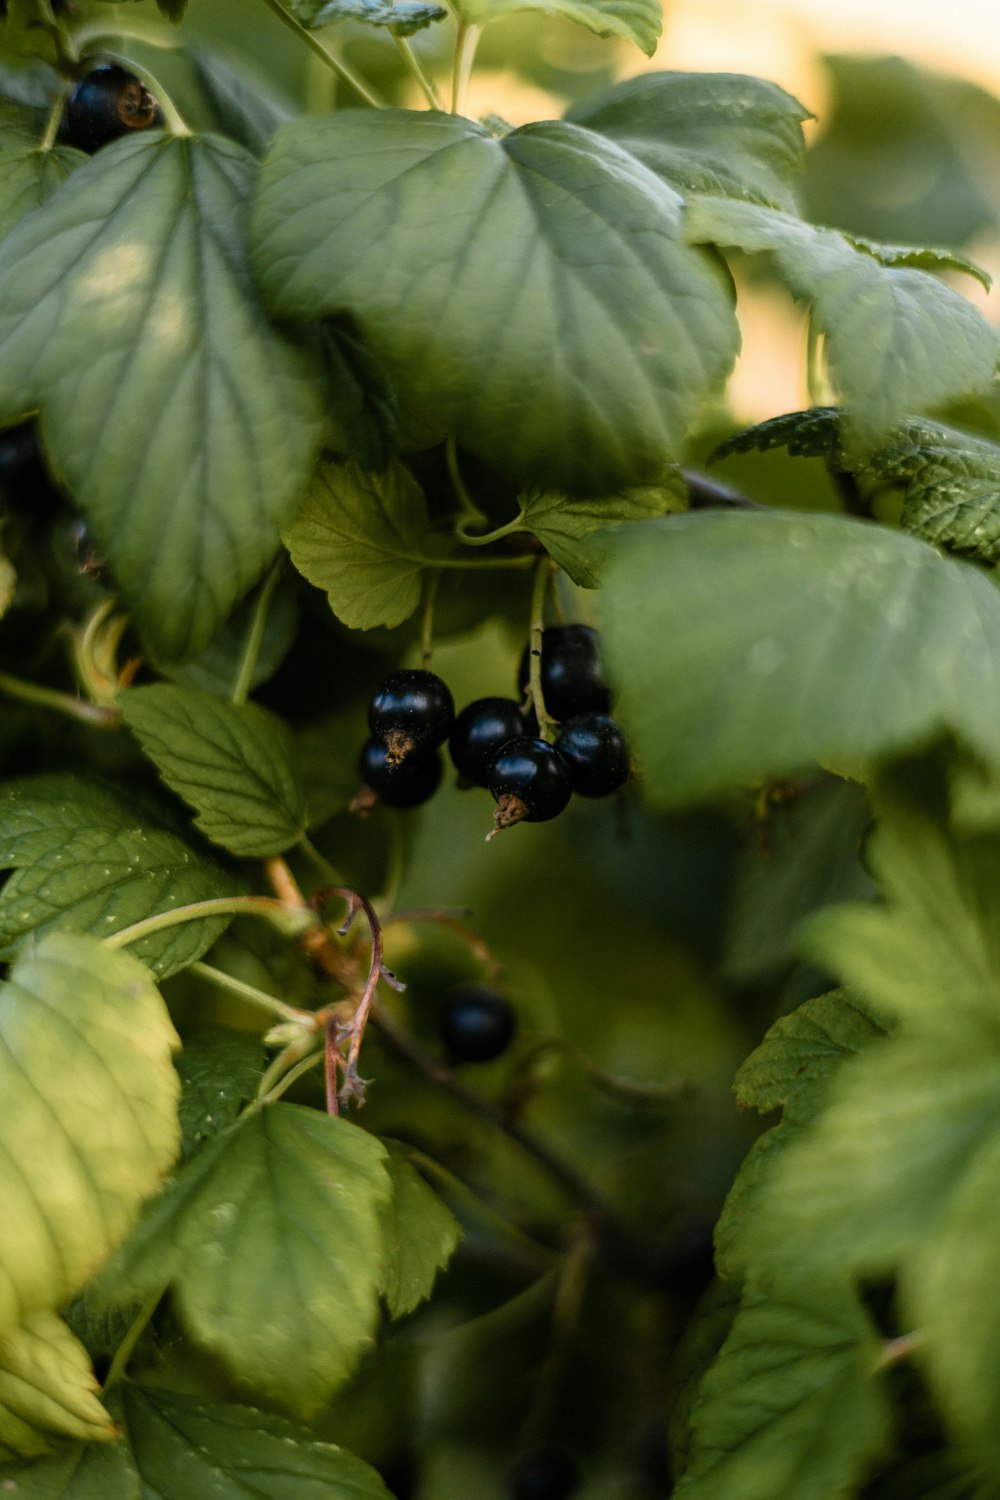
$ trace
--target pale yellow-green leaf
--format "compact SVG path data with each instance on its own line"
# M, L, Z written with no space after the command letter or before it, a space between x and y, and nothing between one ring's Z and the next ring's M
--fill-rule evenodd
M0 1339L0 1462L17 1457L30 1458L51 1451L54 1440L69 1439L85 1443L115 1439L118 1430L97 1396L98 1385L86 1350L67 1325L53 1313L40 1312Z

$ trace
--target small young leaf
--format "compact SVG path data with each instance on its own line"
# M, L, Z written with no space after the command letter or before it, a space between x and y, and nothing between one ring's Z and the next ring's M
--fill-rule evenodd
M415 611L420 603L422 570L434 560L427 552L428 512L421 488L402 464L395 460L383 474L368 474L351 461L343 464L327 463L318 468L307 498L284 538L295 567L314 585L327 591L332 611L349 627L357 629L399 625Z
M684 1500L828 1500L833 1495L854 1491L874 1460L885 1450L889 1435L889 1408L884 1392L873 1380L880 1345L858 1299L845 1284L806 1281L773 1293L750 1287L721 1353L707 1375L692 1414L693 1441L690 1464L675 1493Z
M257 166L241 147L217 137L173 137L157 130L136 132L93 155L45 204L21 220L0 243L0 421L39 405L47 453L81 506L149 645L165 660L194 654L206 644L276 551L279 533L300 495L324 432L317 365L270 324L260 305L246 261L245 220Z
M567 119L610 137L683 194L695 193L731 197L796 212L795 182L806 159L802 122L813 117L797 100L773 83L750 76L731 74L660 72L640 75L569 111Z
M497 139L470 121L440 113L384 109L295 122L279 131L263 169L255 217L256 261L262 285L278 315L303 323L348 310L416 426L455 434L466 448L529 483L574 493L599 493L658 480L707 394L725 380L738 346L729 282L715 261L685 244L681 200L668 185L609 139L578 126L554 121L528 125Z
M97 1382L86 1350L62 1320L49 1312L39 1312L0 1339L0 1463L16 1457L32 1458L51 1451L55 1441L106 1442L118 1436L112 1419L97 1397Z
M146 822L136 808L98 784L71 776L43 776L10 782L0 790L0 866L15 870L0 890L0 941L9 957L30 933L33 939L56 927L105 935L174 907L240 892L241 886L231 875L163 829ZM228 924L229 917L201 919L169 928L137 942L133 953L163 978L199 959Z
M263 1069L264 1056L260 1042L256 1038L224 1030L203 1028L185 1037L183 1049L174 1061L181 1081L181 1092L178 1113L182 1137L182 1159L186 1159L204 1142L234 1123L244 1105L254 1098Z
M387 1166L392 1185L392 1195L383 1219L386 1254L382 1291L392 1318L406 1315L430 1295L438 1271L447 1264L460 1238L460 1228L454 1217L406 1158L405 1148L390 1148Z
M51 932L18 959L2 989L0 1009L0 1093L5 1101L0 1123L0 1197L5 1204L4 1231L0 1244L0 1330L16 1329L30 1312L60 1306L74 1296L129 1231L144 1200L152 1196L180 1146L176 1107L179 1086L170 1055L178 1042L164 1005L146 969L127 953L109 951L89 937Z
M316 1439L312 1434L273 1414L241 1405L212 1402L157 1387L146 1387L127 1382L122 1389L123 1419L132 1460L142 1480L144 1495L162 1500L187 1500L210 1495L216 1500L337 1500L392 1500L376 1471L342 1448Z
M180 1315L194 1338L222 1358L237 1377L288 1408L305 1413L314 1412L349 1375L374 1334L383 1274L383 1215L392 1191L381 1143L352 1124L302 1107L279 1103L247 1113L235 1126L208 1141L151 1207L106 1276L104 1287L117 1298L126 1289L144 1294L172 1283Z
M1000 759L1000 723L995 712L994 662L1000 658L1000 595L982 574L910 537L843 517L763 512L681 516L624 529L611 537L614 555L598 600L609 667L622 687L617 711L644 766L646 793L660 806L678 806L734 790L747 781L795 773L815 761L835 765L891 756L950 727L988 761Z
M320 7L311 23L314 28L344 20L353 20L385 28L395 35L409 36L448 16L447 10L426 0L373 0L328 0Z
M255 704L233 704L192 688L161 683L124 692L120 699L123 716L166 783L196 811L195 823L209 839L238 855L263 857L282 853L298 840L306 824L306 808L291 733L281 719Z
M644 520L687 508L687 489L677 468L668 473L661 486L628 489L606 497L580 498L548 493L526 495L521 502L524 528L534 534L553 558L578 585L597 588L602 570L600 548L579 545L608 526Z
M769 252L793 296L809 302L815 326L825 334L825 355L846 408L848 445L866 455L886 440L902 418L958 399L989 384L1000 360L1000 335L966 299L925 271L894 264L886 266L836 232L810 225L786 213L755 204L704 196L689 201L688 232L693 242L738 248L749 254Z
M901 523L905 529L935 545L951 548L991 564L1000 559L1000 445L937 423L912 418L895 431L889 443L871 456L866 472L903 487L905 500Z

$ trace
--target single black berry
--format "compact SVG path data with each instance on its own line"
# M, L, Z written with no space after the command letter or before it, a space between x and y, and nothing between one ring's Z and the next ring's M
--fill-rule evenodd
M362 750L359 762L359 770L362 780L378 802L393 808L411 808L421 804L431 797L440 783L442 772L441 755L435 750L413 753L399 763L386 760L385 745L380 741L373 738L368 740Z
M484 697L469 704L457 715L449 740L449 749L453 763L464 780L478 786L486 786L490 767L499 750L511 740L533 734L538 729L534 714L523 716L516 700L500 697Z
M521 737L506 744L497 754L488 772L487 785L497 803L494 833L521 821L541 822L553 818L564 810L572 795L572 783L568 767L554 747L541 739Z
M447 738L454 723L454 701L448 686L435 673L421 669L402 669L391 674L381 682L371 701L368 718L371 733L382 744L384 756L392 763L400 762L412 753L434 749Z
M508 1475L508 1492L512 1500L569 1500L579 1486L580 1475L575 1461L565 1451L555 1448L540 1448L523 1453L514 1462Z
M609 795L620 789L628 779L630 767L629 750L624 733L617 721L603 713L589 713L573 717L564 724L554 744L569 768L574 792L586 797L600 797Z
M559 723L584 712L607 712L611 701L598 650L597 632L590 626L575 624L547 628L542 634L541 683L546 712ZM519 667L518 682L521 693L525 693L530 677L530 646L523 653Z
M48 514L59 505L59 495L45 469L38 443L34 422L29 421L0 431L0 505L27 515Z
M456 987L449 997L440 1017L440 1032L442 1040L454 1061L484 1064L497 1058L509 1045L516 1029L515 1013L510 1003L503 995L485 986L468 984Z
M133 73L115 64L103 64L85 75L70 94L65 113L67 137L72 145L90 154L114 140L135 131L162 125L163 115L158 102L146 85Z

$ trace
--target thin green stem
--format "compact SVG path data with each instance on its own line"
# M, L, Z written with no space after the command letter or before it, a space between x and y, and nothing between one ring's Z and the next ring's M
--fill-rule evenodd
M510 557L471 558L459 557L434 558L429 564L437 568L459 571L473 571L487 569L524 569L530 567L538 559L531 553Z
M312 842L304 832L299 835L298 845L324 883L342 885L346 883L340 873Z
M324 1060L325 1050L316 1050L304 1057L264 1091L264 1084L268 1079L274 1065L265 1073L258 1098L260 1103L271 1102L279 1098L299 1079Z
M457 28L453 67L451 113L462 114L465 108L467 92L481 31L481 26L460 21Z
M278 557L259 591L244 646L243 654L230 696L233 705L244 705L250 693L265 632L268 615L283 565L283 557Z
M433 650L433 631L434 607L441 574L438 569L428 571L424 595L421 635L421 666L427 670L431 662Z
M546 556L538 562L532 594L529 645L529 682L532 706L539 726L539 736L550 744L556 737L556 724L546 711L542 686L542 641L544 626L544 608L553 566L550 558Z
M52 105L43 136L38 147L39 151L46 153L50 152L55 146L65 104L65 95L61 90Z
M408 39L393 32L393 39L406 67L420 88L432 109L440 111L444 108L435 85L423 68Z
M469 522L464 516L458 520L455 527L455 536L466 545L475 547L488 545L514 533L524 530L523 523L523 511L513 520L486 533L471 533L468 529Z
M487 524L489 519L475 502L466 485L459 466L456 441L453 435L449 435L445 444L445 456L449 475L460 509L460 523L464 521L480 526Z
M306 28L276 0L264 0L264 4L333 72L354 91L357 96L373 108L383 108L386 102L346 63L321 43L318 37Z
M161 1287L145 1301L130 1325L115 1353L103 1384L103 1391L108 1391L123 1378L127 1365L142 1335L154 1314L167 1288Z
M189 972L194 973L217 987L229 991L255 1006L281 1019L305 1025L313 1020L312 1013L290 1006L276 997L202 961L197 961L189 966Z
M876 1362L876 1371L880 1372L909 1358L926 1344L926 1334L923 1330L917 1329L883 1343L880 1354Z
M814 319L809 320L807 336L806 365L807 388L809 400L812 407L826 404L828 397L824 375L822 355L823 336Z
M103 939L106 946L112 949L120 949L170 928L187 922L222 916L246 915L259 917L269 922L287 937L299 936L311 927L318 925L318 920L312 911L294 908L272 898L257 896L215 898L174 908L125 927Z
M18 701L54 710L93 727L107 729L118 728L121 723L121 714L116 706L92 703L63 692L25 681L7 673L0 672L0 693Z

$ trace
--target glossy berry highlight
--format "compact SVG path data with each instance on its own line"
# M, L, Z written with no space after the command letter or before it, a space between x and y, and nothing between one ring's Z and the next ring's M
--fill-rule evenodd
M106 64L93 69L76 85L67 102L65 116L67 139L71 145L92 154L114 140L137 131L163 125L163 115L156 97L135 74L115 64Z
M589 713L576 716L564 724L555 742L555 747L568 766L574 792L585 797L604 797L617 791L627 782L630 772L629 748L623 730L616 720L604 713Z
M489 987L470 984L457 987L449 997L440 1017L440 1036L452 1059L459 1062L482 1063L493 1061L508 1047L516 1031L516 1017L510 1002L501 994Z
M559 723L584 712L608 712L611 699L599 654L597 632L591 627L579 624L549 627L542 633L541 684L546 712ZM530 646L522 654L517 683L523 696L530 679Z
M354 810L363 811L375 801L391 808L402 809L415 807L429 799L438 788L442 775L442 763L440 753L434 750L411 754L399 763L386 760L384 743L372 737L363 747L359 761L359 772L364 783L373 797L368 799L355 799Z
M514 699L496 696L477 699L465 707L457 716L449 740L449 749L452 761L463 780L474 785L485 787L491 765L497 754L510 740L532 734L537 727L534 715L522 715L519 705Z
M554 818L566 808L572 793L572 783L568 767L553 746L540 739L521 736L505 745L494 759L488 774L487 784L497 804L492 835L521 821L540 822Z
M434 749L448 738L455 720L454 700L448 687L438 675L424 669L401 669L391 674L381 682L371 701L368 718L371 735L382 744L385 757L390 763L397 764L413 753Z

